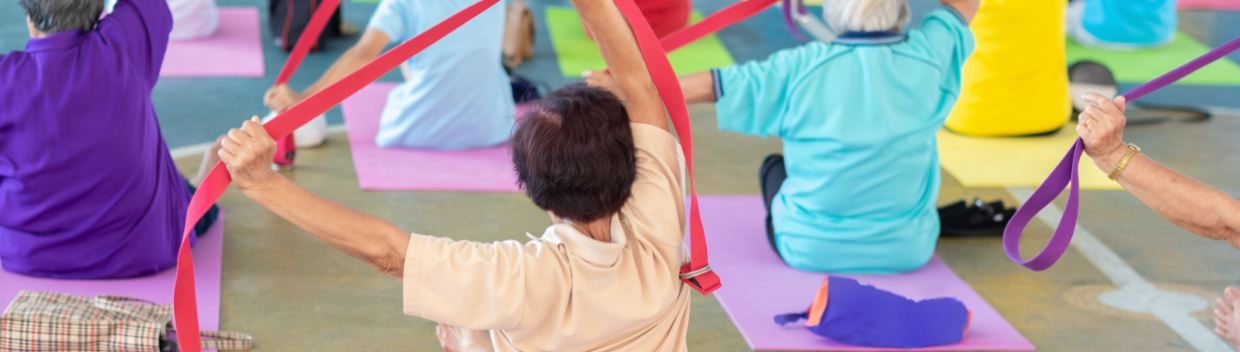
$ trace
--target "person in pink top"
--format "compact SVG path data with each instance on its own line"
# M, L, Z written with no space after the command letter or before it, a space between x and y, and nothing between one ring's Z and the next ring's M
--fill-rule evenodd
M579 83L558 90L537 103L518 123L512 139L512 156L520 185L535 205L548 212L552 223L540 236L523 243L516 240L484 243L409 233L384 220L348 208L314 194L270 170L276 144L254 118L222 140L219 156L227 166L235 185L249 198L336 248L366 262L404 285L404 313L440 322L439 335L446 351L685 351L691 289L679 279L679 268L688 260L682 236L685 223L681 167L676 140L671 134L665 108L646 67L629 25L611 0L572 0L590 28L628 103L623 103L608 90ZM513 229L517 238L527 232Z

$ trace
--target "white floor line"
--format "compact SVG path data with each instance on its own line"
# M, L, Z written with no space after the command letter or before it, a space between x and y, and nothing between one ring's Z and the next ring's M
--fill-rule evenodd
M1208 303L1198 297L1179 292L1159 290L1141 276L1095 236L1077 224L1071 244L1115 284L1121 289L1100 295L1099 300L1106 305L1122 309L1153 314L1196 349L1200 351L1234 351L1229 345L1215 334L1211 328L1204 325L1188 314L1209 307ZM1063 211L1052 202L1036 216L1051 228L1057 228ZM1032 194L1034 190L1028 187L1007 187L1007 191L1023 204Z
M173 159L177 159L190 156L202 155L211 145L213 141L209 142L179 147L171 149L170 153ZM342 124L337 125L329 125L326 131L330 134L345 132L347 128Z

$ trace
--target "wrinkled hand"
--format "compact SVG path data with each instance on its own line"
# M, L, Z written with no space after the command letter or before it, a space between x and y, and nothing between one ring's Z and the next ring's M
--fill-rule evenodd
M436 334L445 352L494 352L494 348L488 332L465 329L450 325L440 324L436 328Z
M242 129L231 129L221 143L219 154L220 158L225 164L234 184L241 190L262 189L266 184L274 179L276 175L271 166L276 149L276 144L259 122L259 118L255 116L243 124Z
M627 101L627 99L612 75L605 71L595 71L587 70L582 72L582 77L585 78L587 84L594 87L602 88L611 92L617 96L622 101Z
M1084 142L1086 148L1085 151L1104 172L1110 172L1114 166L1126 151L1126 145L1123 141L1122 134L1126 119L1123 114L1126 108L1126 102L1123 96L1117 97L1113 101L1101 95L1094 93L1085 94L1084 100L1090 104L1078 117L1079 123L1076 130Z
M264 96L264 104L273 111L278 112L283 112L305 99L303 95L293 90L286 84L280 84L269 89Z

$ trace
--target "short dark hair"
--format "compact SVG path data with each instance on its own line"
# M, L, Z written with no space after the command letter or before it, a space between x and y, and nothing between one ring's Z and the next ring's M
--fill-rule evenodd
M538 207L561 218L576 222L588 222L616 214L630 197L632 185L636 177L636 157L632 131L627 113L622 102L612 92L577 82L556 91L541 100L520 119L513 136L512 156L518 178L518 184Z
M93 30L104 9L104 0L19 0L20 5L25 9L27 15L37 30L49 34L76 29L86 32Z

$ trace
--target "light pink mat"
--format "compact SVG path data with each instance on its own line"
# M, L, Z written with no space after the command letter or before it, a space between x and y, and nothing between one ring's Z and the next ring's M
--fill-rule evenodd
M812 302L825 274L790 269L772 250L765 235L763 200L758 196L702 196L700 206L709 244L711 264L723 281L723 287L714 293L751 348L757 350L843 351L872 351L895 350L845 345L811 333L803 325L797 324L781 327L773 322L774 315L804 311ZM917 300L940 297L954 297L963 302L974 314L970 328L962 343L914 350L931 351L954 350L1009 350L1032 351L1035 347L935 255L926 266L916 271L897 275L839 275L857 279L879 288Z
M1179 0L1178 7L1180 9L1193 9L1210 10L1233 11L1240 11L1240 0Z
M366 190L433 190L456 191L496 191L519 192L507 144L492 148L457 151L445 151L387 148L379 148L375 142L381 113L386 102L388 92L395 87L397 83L373 83L345 100L341 105L360 187Z
M113 280L66 280L35 278L20 275L0 270L0 303L6 308L21 290L41 292L55 292L90 297L101 295L113 295L139 298L162 304L172 304L175 270L170 269L149 277ZM193 249L200 324L202 330L215 331L219 329L222 254L224 211L221 207L218 218L205 235L201 236Z
M183 41L171 41L166 52L160 77L264 77L265 67L260 31L259 12L256 7L219 7L219 26L216 33L211 37L203 39Z

